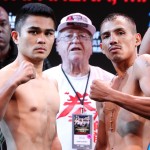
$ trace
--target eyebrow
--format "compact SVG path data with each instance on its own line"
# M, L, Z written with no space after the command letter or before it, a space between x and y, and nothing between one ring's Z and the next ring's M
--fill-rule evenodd
M32 26L27 29L31 30L43 30L39 27ZM51 32L55 32L55 30L53 29L46 29L45 31Z
M125 29L121 27L117 28L112 31L114 32L122 30L124 31ZM100 34L102 35L100 36L110 33L110 31L106 31Z

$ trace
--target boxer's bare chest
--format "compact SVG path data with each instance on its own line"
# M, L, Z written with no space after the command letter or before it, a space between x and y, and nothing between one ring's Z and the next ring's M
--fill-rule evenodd
M113 131L116 132L122 137L123 137L129 134L134 134L132 135L140 134L139 131L141 131L143 124L143 122L141 121L139 116L123 108L118 106L119 105L111 104L111 106L107 105L105 110L109 111L108 112L107 117L107 121L109 117L110 122L112 122L111 125L113 128L112 132ZM124 73L126 74L122 77L118 77L114 80L113 84L113 88L119 91L130 94L135 95L141 95L141 92L138 83L134 78L134 75L130 73L131 74Z

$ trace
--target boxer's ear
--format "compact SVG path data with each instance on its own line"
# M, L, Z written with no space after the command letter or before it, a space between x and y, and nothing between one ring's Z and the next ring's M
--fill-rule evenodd
M105 54L105 51L103 49L102 43L100 43L100 48L103 54Z

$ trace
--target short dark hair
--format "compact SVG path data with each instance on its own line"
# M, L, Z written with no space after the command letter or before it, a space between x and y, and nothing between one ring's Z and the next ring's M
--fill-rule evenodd
M101 29L103 25L105 22L114 20L119 16L123 17L133 25L133 30L131 30L135 33L137 33L136 23L135 23L134 19L126 14L122 13L110 13L112 14L108 14L103 20L100 25L100 31L101 33Z
M15 23L15 30L19 32L21 31L21 28L23 25L28 16L32 16L30 15L37 16L41 16L50 18L54 21L54 25L56 29L56 20L55 15L53 9L46 5L47 4L37 3L29 3L27 4L26 4L23 6L21 8L18 12L16 16Z

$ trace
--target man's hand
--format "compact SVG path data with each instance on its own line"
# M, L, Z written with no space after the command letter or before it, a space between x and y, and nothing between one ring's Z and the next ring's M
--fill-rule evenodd
M91 87L90 94L90 96L89 94L90 98L96 101L101 102L106 101L106 97L111 93L109 93L111 88L109 83L105 81L97 80L93 80Z
M36 77L35 68L34 70L34 65L31 63L27 61L22 61L20 65L17 70L16 70L14 74L13 79L17 81L17 85L18 85L28 82L30 80L35 78Z

